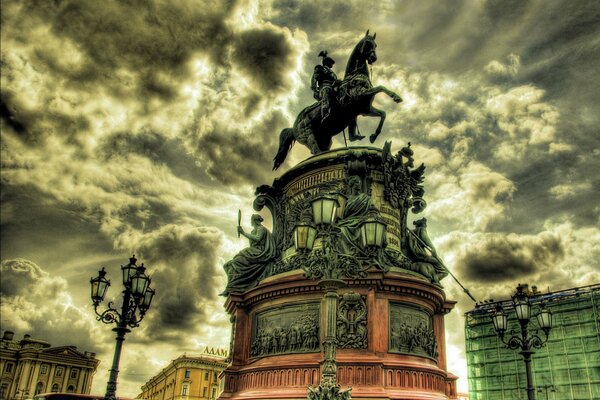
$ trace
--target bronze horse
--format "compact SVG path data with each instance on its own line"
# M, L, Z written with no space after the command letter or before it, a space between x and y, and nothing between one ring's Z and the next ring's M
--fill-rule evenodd
M284 161L295 140L308 147L312 154L317 154L330 149L332 142L332 137L338 134L348 127L349 131L349 139L353 141L365 138L356 134L357 124L356 119L358 115L376 117L380 118L379 124L375 131L370 137L370 142L373 143L381 132L386 115L384 111L373 107L372 103L376 94L383 92L389 96L397 103L402 101L401 97L384 86L373 87L370 80L368 66L377 60L375 39L376 33L371 36L368 30L365 35L357 44L352 52L347 64L344 78L338 86L334 95L335 101L331 101L331 113L325 120L321 119L320 103L315 103L307 107L300 112L292 128L286 128L281 131L279 148L274 160L273 170L277 169Z

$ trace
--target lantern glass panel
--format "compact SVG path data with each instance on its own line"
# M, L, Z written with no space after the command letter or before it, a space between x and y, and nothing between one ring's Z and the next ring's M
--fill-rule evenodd
M91 286L91 297L93 301L98 302L102 301L105 296L109 285L110 287L110 282L105 278L106 272L102 269L99 276L90 280Z
M364 247L369 247L373 246L382 247L384 242L385 233L386 225L378 221L369 221L364 223L361 227L361 235L362 243Z
M337 199L326 197L321 197L316 199L312 202L313 218L314 222L319 225L322 224L332 224L335 218L336 211L338 204Z
M519 321L527 321L530 319L531 313L531 307L527 299L526 298L524 299L516 299L514 303L514 306L517 317Z
M122 270L123 284L127 286L129 285L132 277L136 274L137 270L137 266L135 266L135 265L131 263L120 267Z
M149 284L149 279L143 272L139 272L131 278L131 286L132 292L134 296L140 296L144 295Z
M316 229L309 225L298 225L295 230L295 237L294 235L295 243L295 248L298 250L306 249L310 251L313 247L316 236Z
M149 309L151 303L154 295L155 295L155 290L149 287L146 290L144 295L141 301L140 307L145 310Z
M496 312L492 318L495 330L498 332L502 333L506 331L507 327L507 317L501 310L500 312Z
M544 308L542 308L536 317L537 317L538 323L541 329L550 329L552 326L552 314L548 309Z
M378 223L377 226L376 238L376 242L377 242L379 247L383 247L385 241L386 225L382 223Z

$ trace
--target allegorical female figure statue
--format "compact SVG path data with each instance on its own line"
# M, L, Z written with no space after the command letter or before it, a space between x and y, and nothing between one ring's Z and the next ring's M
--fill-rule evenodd
M251 216L251 223L253 228L250 233L246 233L242 227L238 225L238 233L249 239L250 246L242 250L230 261L225 264L224 268L228 278L227 286L222 295L227 295L234 292L241 293L253 287L257 284L265 269L268 263L276 257L276 248L274 239L272 235L262 224L264 220L258 213Z
M413 222L415 229L408 233L408 245L410 253L416 261L415 266L420 272L429 278L432 282L437 283L448 274L447 269L439 257L427 233L427 222L426 217Z
M357 176L350 176L348 183L350 190L350 194L344 208L342 217L338 223L340 230L348 245L352 247L354 251L360 251L361 247L360 234L360 227L370 214L377 211L370 196L362 191L361 179Z

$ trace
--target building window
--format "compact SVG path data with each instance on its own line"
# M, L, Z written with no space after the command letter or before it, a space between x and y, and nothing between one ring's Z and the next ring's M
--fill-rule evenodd
M52 385L52 387L51 391L54 392L58 392L59 390L59 385L55 383L55 384Z
M5 366L5 372L10 373L12 372L13 368L13 364L11 363L7 363Z
M70 374L70 378L73 379L77 379L79 370L77 369L72 369Z
M207 380L209 379L209 373L207 370L205 373L204 379Z
M207 389L208 388L204 387L202 393L202 397L205 398L206 398L207 394Z
M42 375L47 373L48 371L48 365L42 365L40 370L40 374L42 374Z
M182 395L185 396L189 395L188 394L188 385L183 385L182 391Z
M8 383L3 383L0 387L0 398L4 399L8 393Z
M188 379L190 378L191 371L189 370L185 370L185 378Z
M63 367L58 367L57 366L56 371L55 375L58 377L61 377L63 374Z
M44 386L42 382L38 382L36 386L35 393L35 395L41 394L43 392L44 388Z

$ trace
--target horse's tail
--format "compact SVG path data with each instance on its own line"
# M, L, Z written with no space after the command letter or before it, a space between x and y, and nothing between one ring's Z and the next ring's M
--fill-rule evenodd
M295 140L293 132L293 128L285 128L280 132L279 148L277 153L273 160L274 161L273 170L276 170L284 161Z

